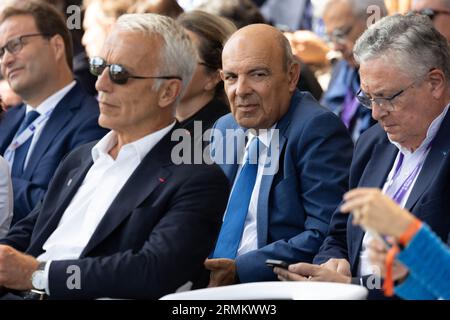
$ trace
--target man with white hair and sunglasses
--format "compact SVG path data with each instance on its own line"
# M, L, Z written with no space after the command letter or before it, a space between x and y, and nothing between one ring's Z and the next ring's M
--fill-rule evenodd
M99 56L90 60L91 72L99 77L96 84L100 108L99 125L112 130L97 143L88 144L71 153L60 166L41 205L11 230L0 246L0 284L9 289L4 298L24 298L88 299L104 297L117 298L158 298L195 279L203 269L203 262L212 249L219 230L228 195L228 182L218 165L174 165L171 154L176 142L170 138L178 126L175 117L175 106L191 78L196 62L195 50L187 35L171 18L153 14L123 15L113 27Z

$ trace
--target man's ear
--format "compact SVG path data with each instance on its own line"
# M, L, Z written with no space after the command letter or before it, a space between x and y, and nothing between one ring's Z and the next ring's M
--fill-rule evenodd
M445 95L445 93L447 89L447 83L445 79L445 75L441 70L437 69L434 69L430 71L428 76L430 88L431 88L431 93L434 98L437 99L441 98L444 93Z
M288 67L289 87L289 92L293 92L297 87L300 75L300 63L296 58L295 61L289 65L291 66Z
M171 79L169 80L165 80L165 82L162 86L159 91L159 105L162 109L163 108L167 107L173 104L179 95L181 91L182 85L182 81L177 79Z
M66 59L66 55L67 55L65 47L64 41L61 35L57 34L50 39L50 41L51 45L54 51L55 56L57 60L64 59L64 62Z

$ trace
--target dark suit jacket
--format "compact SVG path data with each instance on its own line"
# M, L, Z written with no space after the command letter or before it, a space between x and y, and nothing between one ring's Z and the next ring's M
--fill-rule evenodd
M171 160L171 150L176 143L170 140L171 133L168 133L147 155L128 180L113 202L78 259L72 260L53 261L49 271L49 286L51 298L62 299L88 299L102 297L125 298L158 298L175 290L188 281L194 279L203 268L203 262L211 250L220 228L222 214L225 209L229 190L228 181L217 165L174 165ZM29 216L16 224L2 242L36 257L43 252L42 246L56 228L63 214L93 163L91 153L94 143L82 146L68 155L59 167L41 204L37 206ZM70 266L78 266L81 271L81 289L69 290L66 284L69 275L67 271Z
M448 155L450 151L450 113L447 114L434 140L430 151L408 199L405 208L409 210L420 219L424 221L441 237L444 242L450 243L449 235L450 231L450 160ZM361 136L355 148L350 177L350 188L363 187L373 187L382 188L395 160L398 150L394 145L390 143L384 130L377 124ZM314 259L314 263L322 263L331 258L345 258L350 262L352 274L356 277L364 231L361 228L352 224L351 218L337 211L333 217L330 232L323 244L318 255Z
M43 197L50 181L58 165L66 154L78 146L103 137L107 130L98 126L99 109L97 101L83 91L78 82L56 106L35 145L26 168L21 176L12 177L14 196L14 212L13 223L25 217ZM23 104L8 111L0 124L0 155L4 153L12 141L25 115L26 106Z
M276 276L264 263L266 259L281 259L291 263L300 261L311 262L326 235L332 214L341 200L343 193L348 189L348 175L352 154L353 144L344 125L333 113L321 106L309 93L296 91L293 96L289 110L278 122L276 127L279 131L279 151L269 155L273 161L280 165L277 174L264 175L261 181L257 211L257 227L258 249L236 258L238 276L241 282L275 280ZM217 155L216 148L223 146L226 150L233 141L221 142L220 135L225 136L225 129L241 129L231 115L227 115L218 120L215 127L222 134L213 136L212 150ZM239 166L235 164L220 164L232 184ZM224 149L224 158L229 157ZM238 150L244 146L237 146Z

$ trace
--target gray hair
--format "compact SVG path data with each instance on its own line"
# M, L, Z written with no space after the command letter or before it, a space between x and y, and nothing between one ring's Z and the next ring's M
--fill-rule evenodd
M125 31L138 32L150 37L156 35L161 38L163 43L159 53L159 61L151 62L158 66L157 71L165 76L169 75L180 76L182 79L182 88L176 102L178 102L184 93L192 77L196 64L196 52L190 39L181 27L171 18L157 14L148 13L144 14L127 14L123 15L117 20L116 27ZM164 80L161 79L154 82L153 90L158 90L162 84Z
M439 33L433 26L429 18L421 15L409 15L405 16L397 14L397 15L386 17L382 19L368 29L363 34L357 41L354 47L354 55L355 59L359 64L365 61L383 56L388 56L390 61L394 64L404 73L413 77L419 77L427 73L430 69L435 68L439 69L444 72L446 79L450 80L450 49L449 44L444 36Z

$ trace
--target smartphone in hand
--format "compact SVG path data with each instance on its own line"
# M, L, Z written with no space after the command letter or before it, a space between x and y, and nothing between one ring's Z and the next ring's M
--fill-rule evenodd
M274 267L279 267L284 269L288 269L289 264L286 262L281 260L267 259L265 262L266 265L273 268Z

